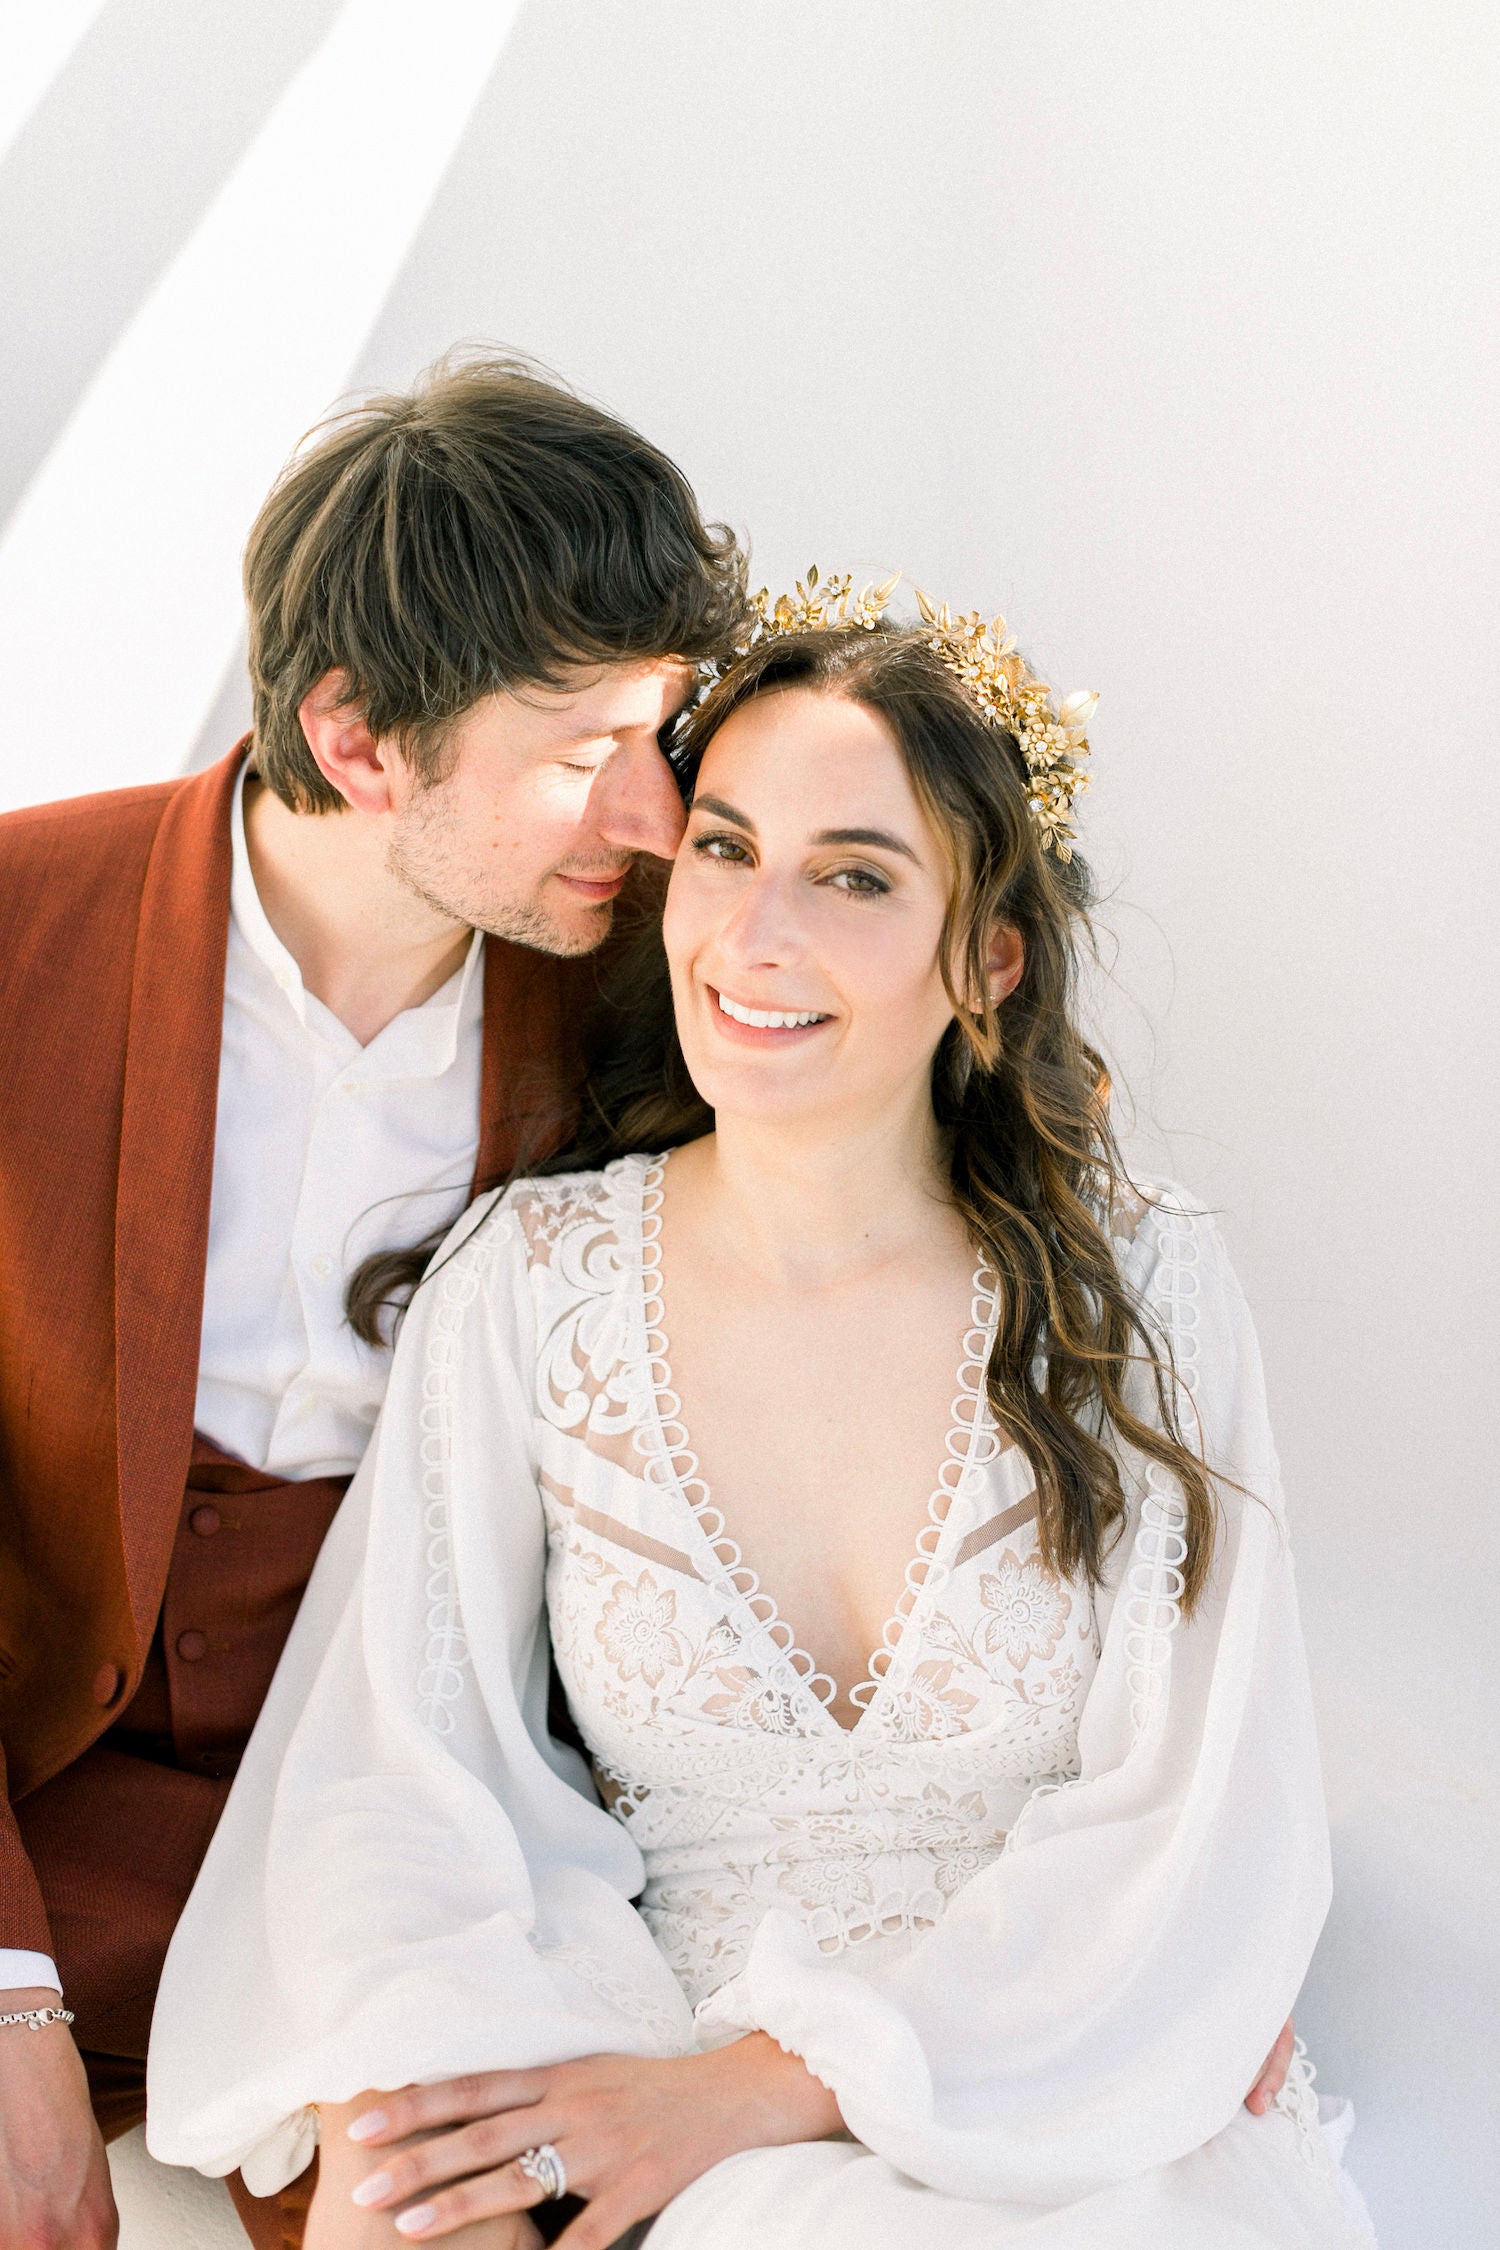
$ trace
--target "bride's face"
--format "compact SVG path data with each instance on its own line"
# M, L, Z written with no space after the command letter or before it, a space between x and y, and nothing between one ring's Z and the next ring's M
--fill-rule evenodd
M837 695L796 689L766 694L740 707L713 736L699 772L685 839L674 864L663 924L679 1032L688 1067L700 1094L721 1114L851 1123L928 1105L931 1058L953 1015L938 962L950 879L943 854L913 791L893 736L882 717Z

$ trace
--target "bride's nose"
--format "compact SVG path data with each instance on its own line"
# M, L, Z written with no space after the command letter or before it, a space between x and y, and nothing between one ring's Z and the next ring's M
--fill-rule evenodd
M805 949L794 881L763 868L756 870L740 892L719 933L720 944L741 967L777 967L801 956Z

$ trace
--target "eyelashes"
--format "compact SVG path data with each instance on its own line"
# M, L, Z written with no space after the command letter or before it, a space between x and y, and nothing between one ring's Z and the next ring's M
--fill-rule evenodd
M840 890L844 895L857 898L874 899L888 895L892 888L890 881L878 870L867 865L839 868L816 879L821 886ZM726 866L744 866L751 863L751 851L740 837L725 832L710 832L693 838L690 847L696 858L714 860Z

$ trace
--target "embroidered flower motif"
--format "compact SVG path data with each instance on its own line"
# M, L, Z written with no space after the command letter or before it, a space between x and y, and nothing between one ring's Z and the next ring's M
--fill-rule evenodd
M668 1668L681 1664L684 1654L684 1642L674 1627L676 1595L660 1589L650 1572L644 1572L633 1586L621 1579L604 1605L594 1633L622 1681L641 1677L652 1689L659 1685Z
M954 1683L955 1663L950 1659L930 1659L918 1664L908 1684L888 1697L886 1710L889 1732L900 1741L939 1740L965 1730L965 1723L976 1707L978 1697Z
M782 1891L794 1900L805 1916L831 1911L841 1917L874 1904L874 1888L867 1870L859 1862L832 1858L799 1859L782 1869L777 1877Z
M796 1706L790 1696L748 1668L721 1666L713 1672L720 1692L704 1697L701 1708L704 1715L726 1726L775 1736L790 1736L798 1731Z
M980 1631L981 1645L990 1655L1003 1648L1007 1662L1019 1670L1034 1658L1050 1659L1058 1648L1071 1606L1065 1587L1036 1555L1020 1562L1008 1557L997 1572L980 1576L980 1598L985 1609L991 1613Z

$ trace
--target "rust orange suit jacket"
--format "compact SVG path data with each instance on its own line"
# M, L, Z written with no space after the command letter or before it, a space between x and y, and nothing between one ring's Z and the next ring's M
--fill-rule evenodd
M187 779L28 809L0 817L0 1946L51 1950L44 1904L9 1811L12 1801L77 1758L134 1694L155 1628L191 1453L208 1224L231 869L229 808L243 745L214 768ZM478 1186L555 1139L572 1101L592 970L487 939Z

